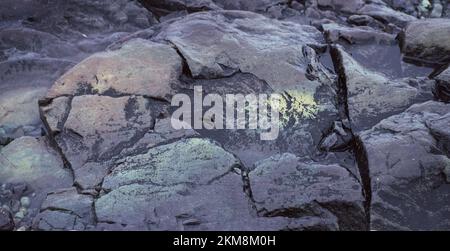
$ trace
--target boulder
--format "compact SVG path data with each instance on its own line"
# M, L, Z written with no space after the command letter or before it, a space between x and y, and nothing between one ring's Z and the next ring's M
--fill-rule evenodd
M330 230L364 230L368 228L367 219L364 207L365 200L361 185L348 170L338 165L325 165L308 161L304 161L292 154L281 154L254 164L256 168L249 173L249 178L254 202L259 214L268 217L282 216L292 218L300 218L305 217L318 218L320 222L332 222L337 229L326 229Z
M442 65L450 62L450 22L446 19L441 19L430 19L415 21L410 23L399 36L400 47L402 52L404 55L404 59L416 63L434 66L437 65Z
M88 94L133 95L139 95L162 99L169 99L172 90L171 85L176 84L182 71L182 64L181 59L172 47L147 41L136 39L125 44L118 50L97 53L84 60L71 69L58 79L49 91L47 97L49 99L61 96Z
M191 74L196 78L217 78L230 76L237 72L250 73L266 81L275 90L299 89L308 90L315 89L318 85L310 84L312 81L308 79L305 65L309 60L303 51L307 50L308 44L312 47L321 47L323 40L321 33L315 27L286 22L276 21L254 13L239 11L217 11L192 14L180 20L165 26L162 30L154 39L159 40L167 40L174 44L186 60ZM274 65L275 61L280 63ZM299 81L302 85L298 85Z
M365 5L354 14L357 14L370 16L385 23L389 23L401 28L405 27L409 22L415 21L418 19L415 17L407 14L393 9L383 3L383 4L372 3Z
M339 83L342 95L346 98L346 105L349 118L352 124L352 128L355 132L361 130L367 129L374 125L387 116L404 111L407 108L414 103L432 98L431 89L433 85L432 81L425 79L390 79L384 75L367 69L351 57L341 46L337 45L332 47L332 55L335 66L339 75Z
M362 44L372 42L379 44L384 44L386 45L395 44L395 37L390 34L378 31L370 27L365 26L359 27L348 27L336 24L337 23L331 23L322 25L328 43L335 43L341 40L351 44Z
M430 101L425 103L413 105L403 113L385 119L371 129L363 132L359 136L359 148L357 155L367 190L371 195L371 228L375 230L438 230L449 229L450 225L449 219L450 211L447 205L450 198L449 171L450 170L449 147L450 132L448 126L450 122L450 104Z

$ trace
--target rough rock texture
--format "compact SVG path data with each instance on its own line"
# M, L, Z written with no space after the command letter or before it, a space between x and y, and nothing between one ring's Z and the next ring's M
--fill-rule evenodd
M109 175L105 177L102 187L107 193L101 196L95 203L96 214L100 222L115 223L132 226L137 229L160 230L211 230L226 229L230 230L243 229L270 229L283 228L289 219L263 219L259 220L251 215L251 209L244 192L239 161L232 154L228 153L212 141L198 138L193 138L153 148L146 153L118 160L115 167Z
M95 216L93 208L93 204L94 200L92 196L89 195L79 194L75 188L70 188L63 190L57 191L49 194L41 206L41 212L36 217L34 221L36 229L43 230L86 230L88 226L93 227Z
M38 99L43 98L46 90L66 71L78 62L92 53L103 49L112 42L136 30L148 27L156 22L152 14L135 1L122 0L96 1L71 0L67 1L52 0L48 1L38 0L5 0L0 3L0 19L2 23L0 29L0 143L4 144L23 135L39 136L42 126L39 120L39 114L35 108ZM22 97L17 96L24 93Z
M65 169L63 162L59 155L49 144L47 138L42 138L36 139L28 136L17 139L5 147L1 149L0 163L2 167L0 170L0 181L3 183L13 183L26 182L34 191L47 191L52 189L70 186L72 182L72 178L69 170Z
M448 199L450 132L448 58L449 5L447 1L339 0L115 0L96 1L75 0L2 0L0 8L0 229L12 230L335 230L450 229ZM223 98L228 94L274 94L281 94L279 134L275 141L260 140L262 129L217 130L201 129L175 130L171 124L171 100L174 94L197 95L217 94ZM226 117L208 115L200 120L207 126ZM202 86L202 92L195 92L195 86Z
M10 212L5 209L1 208L0 209L0 231L10 231L14 229L14 223L13 218Z
M445 102L450 103L450 67L449 67L438 75L435 79L436 81L436 85L433 91L434 91L435 96L439 99Z
M355 131L369 128L387 116L404 110L414 103L427 98L431 98L432 81L407 79L391 80L382 74L368 70L363 67L346 52L340 46L332 47L332 54L336 70L338 71L341 90L341 97L346 97L346 106L349 118Z
M367 170L370 179L371 199L371 225L372 229L395 230L429 230L448 229L450 212L448 206L448 202L450 194L449 175L450 161L449 142L450 105L438 102L431 101L413 106L403 113L384 120L378 124L372 129L361 133L359 137L361 146L359 157L361 167Z
M138 39L131 41L118 50L94 54L81 62L70 70L57 80L50 90L46 98L52 98L62 96L76 95L84 92L89 93L119 95L138 95L161 99L165 99L169 98L172 90L171 85L176 84L181 73L182 69L182 65L181 60L176 51L169 46L150 42Z
M339 165L323 165L302 160L291 154L284 154L275 156L255 164L255 169L249 173L249 177L253 198L259 214L270 217L282 216L294 218L299 217L317 217L319 222L330 224L340 230L364 230L368 228L363 205L364 201L363 192L360 183L353 177L349 171Z
M399 37L401 51L403 52L406 59L416 62L433 65L442 65L450 62L449 52L450 54L450 23L448 19L429 19L412 22L410 23Z
M26 136L17 139L0 150L0 183L4 185L5 190L0 197L0 201L5 203L5 206L8 211L15 214L14 216L17 223L31 221L36 214L46 194L52 190L72 186L73 182L71 171L64 167L64 163L59 155L50 145L46 138L40 138L36 139L31 137ZM22 194L28 195L32 195L32 200L24 205L20 201Z
M255 74L258 78L265 79L274 90L283 90L294 87L300 81L308 82L305 71L298 70L298 65L304 65L308 60L302 51L306 50L305 45L316 45L323 39L318 30L310 26L303 26L290 23L278 22L253 13L236 11L229 11L225 12L218 12L196 13L170 25L159 34L157 38L168 40L175 45L185 58L193 77L210 78L227 77L238 71ZM280 63L276 65L270 64L275 60ZM306 83L304 89L308 88ZM283 75L283 79L278 79Z

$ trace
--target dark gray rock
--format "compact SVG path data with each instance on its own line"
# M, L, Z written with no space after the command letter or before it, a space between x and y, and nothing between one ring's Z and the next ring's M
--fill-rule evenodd
M95 54L80 63L57 80L44 99L40 102L41 115L47 129L65 157L74 172L76 183L85 189L92 189L97 187L109 170L111 160L127 148L138 147L155 126L155 118L164 112L163 104L169 99L173 92L173 86L177 85L182 69L182 62L175 50L168 46L138 39L130 41L117 50ZM154 137L152 143L157 144L158 140Z
M417 20L417 18L399 11L397 11L384 4L371 3L365 5L354 14L366 15L370 16L385 23L390 23L397 26L401 28L406 26L410 22Z
M403 32L399 35L400 47L405 59L412 62L435 66L450 63L450 59L449 55L450 51L450 22L446 19L428 19L412 22L410 23Z
M309 161L304 161L291 154L275 155L268 159L255 164L255 169L249 173L249 178L254 202L259 214L268 217L282 216L292 218L312 217L327 222L332 222L335 227L340 230L364 230L368 228L367 220L364 209L364 199L361 185L348 170L338 165L323 165Z
M425 103L414 105L403 113L384 120L371 129L360 134L360 149L358 155L361 170L366 172L365 178L367 189L371 191L371 228L377 230L441 230L450 228L448 201L450 197L449 172L450 168L449 141L450 105L438 102L430 101Z
M365 1L363 0L317 0L317 4L319 7L326 8L330 8L334 10L335 11L341 11L345 13L355 13L365 5Z
M440 100L445 102L450 103L450 67L445 70L435 77L436 83L434 90L433 90L436 97Z
M334 63L339 75L339 82L341 93L346 99L345 103L349 118L352 124L352 130L357 131L369 128L387 116L403 111L411 105L420 101L432 98L431 91L434 82L426 79L419 79L415 80L409 79L390 79L384 75L367 69L362 66L339 46L334 46L331 53L333 57Z
M379 44L385 44L389 45L391 44L395 44L395 37L394 35L378 31L370 27L348 27L340 25L333 23L322 25L328 43L335 43L341 40L351 44L362 44L371 42Z
M5 187L9 190L8 194L0 196L0 201L4 201L14 215L16 223L16 228L29 225L39 209L48 192L58 189L72 186L73 182L73 178L71 172L66 168L58 152L54 150L46 138L21 137L15 140L0 150L0 183L6 184ZM20 198L25 195L30 196L30 201L27 206L21 205Z
M14 223L13 218L10 212L7 210L3 208L0 208L0 231L10 231L14 229Z
M40 230L86 230L88 226L94 225L94 221L95 219L93 205L94 200L92 196L89 195L79 194L76 189L73 187L68 189L57 191L49 194L41 206L41 211L34 220L34 228Z

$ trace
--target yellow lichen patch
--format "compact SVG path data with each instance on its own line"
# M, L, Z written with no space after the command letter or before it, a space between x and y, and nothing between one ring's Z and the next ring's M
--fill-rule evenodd
M269 99L269 106L273 108L277 108L280 113L280 124L282 127L286 126L289 121L294 120L295 125L296 124L303 120L308 119L314 119L320 110L320 105L316 101L313 95L309 93L297 90L289 90L280 94L281 99Z

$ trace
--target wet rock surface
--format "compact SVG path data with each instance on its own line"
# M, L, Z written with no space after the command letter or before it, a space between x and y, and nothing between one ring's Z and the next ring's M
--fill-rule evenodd
M99 1L1 1L0 6L0 178L0 230L375 230L449 230L450 114L448 54L449 6L446 1L299 0L289 1L279 0ZM278 137L274 140L260 140L262 130L244 129L216 130L192 128L180 121L186 129L177 130L172 127L171 117L175 110L170 101L178 93L190 98L215 94L224 100L227 94L278 94L281 98ZM191 117L191 124L213 125L228 118L218 116Z

